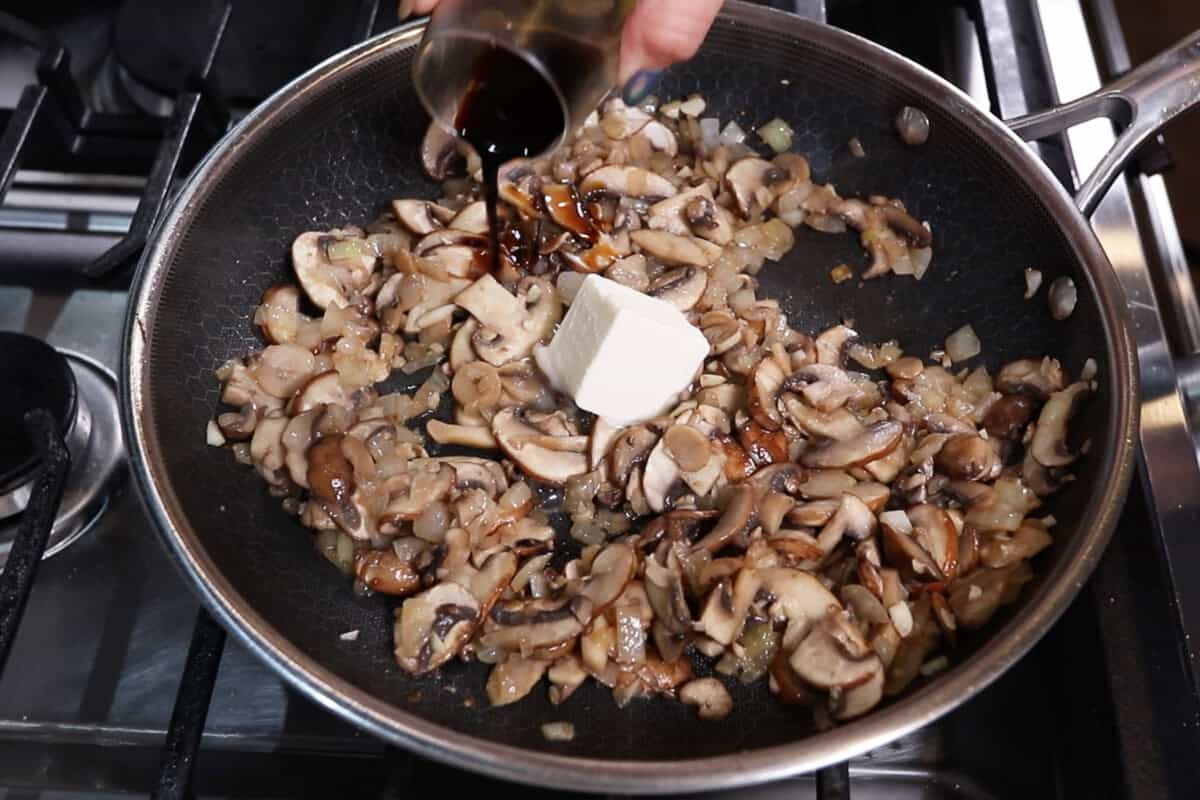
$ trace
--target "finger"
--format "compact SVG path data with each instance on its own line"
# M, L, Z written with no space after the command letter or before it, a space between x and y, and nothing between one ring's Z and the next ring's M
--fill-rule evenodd
M439 0L399 0L398 17L402 21L414 15L426 14L432 11L434 7L438 4Z
M620 77L624 84L640 72L656 73L674 63L691 58L699 48L722 4L721 0L640 0L626 25L621 48Z

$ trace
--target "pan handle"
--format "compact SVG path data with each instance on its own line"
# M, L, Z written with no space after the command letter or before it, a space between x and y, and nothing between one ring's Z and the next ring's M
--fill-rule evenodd
M1167 50L1099 90L1050 109L1008 120L1009 127L1026 141L1034 141L1059 133L1088 120L1105 117L1125 127L1110 149L1079 187L1075 197L1076 205L1085 217L1091 215L1113 182L1142 144L1182 113L1200 101L1200 31L1196 31Z

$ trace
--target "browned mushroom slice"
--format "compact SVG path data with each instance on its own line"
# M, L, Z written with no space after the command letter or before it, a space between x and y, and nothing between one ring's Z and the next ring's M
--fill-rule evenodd
M789 512L786 517L787 521L793 524L808 527L823 527L837 511L841 504L840 498L837 499L825 499L796 504Z
M300 289L290 284L275 284L267 289L263 296L261 304L255 314L255 320L267 341L273 344L282 344L296 342L311 347L318 343L307 340L313 338L308 333L314 321L300 312Z
M475 201L462 208L453 218L448 225L449 228L476 234L488 234L487 207L485 201Z
M883 484L870 481L864 481L858 483L847 491L859 498L874 514L882 511L891 495L891 491L889 487Z
M307 452L313 440L313 426L320 411L316 408L292 417L288 422L281 438L285 452L285 463L292 481L303 488L309 488L307 477L308 464L307 459Z
M1027 395L1019 394L1001 396L989 407L983 418L983 426L992 437L1020 440L1025 427L1032 417L1036 407L1036 401Z
M263 390L277 397L284 399L290 398L312 378L316 369L316 360L309 350L296 344L282 344L265 347L254 361L250 372Z
M451 370L456 373L465 365L475 361L477 357L470 339L478 328L478 322L473 318L469 318L457 329L452 340L449 355L449 362Z
M226 362L217 372L217 377L225 382L221 395L221 402L231 406L240 407L250 404L257 414L283 406L281 399L266 392L259 384L245 362L239 358Z
M606 466L608 462L608 456L617 438L621 433L622 429L614 426L599 417L595 421L589 437L589 446L588 457L590 469L595 470ZM603 471L607 474L607 468Z
M446 497L452 488L454 477L454 470L447 465L441 464L434 460L429 460L419 464L410 465L407 485L404 491L392 494L381 519L389 522L408 521L416 520L430 505Z
M853 338L857 337L857 332L845 325L838 325L830 328L821 333L815 340L818 363L836 366L841 366L844 362L847 343Z
M730 499L720 519L714 528L694 545L694 549L715 553L735 538L749 534L756 523L757 515L755 507L755 490L744 483L733 488Z
M892 420L886 420L869 425L859 434L851 438L840 441L833 441L823 446L806 451L800 459L805 466L817 468L841 468L863 465L887 455L899 444L903 434L903 424Z
M727 188L733 197L736 208L743 218L748 219L769 207L777 195L790 186L792 180L787 170L758 157L749 156L734 162L726 172L724 179Z
M706 267L720 257L721 248L705 240L689 236L682 236L664 231L648 229L642 229L630 233L630 239L642 252L667 264L700 267Z
M260 475L271 484L276 485L286 484L287 479L282 470L285 464L285 451L282 439L288 420L280 411L270 411L256 426L250 442L250 456Z
M493 667L486 684L486 690L490 703L494 706L504 706L524 698L541 679L548 669L550 662L542 659L526 658L517 653L510 653L504 660Z
M436 204L425 200L407 199L393 200L392 205L393 212L398 220L416 236L425 236L443 228L442 218L451 217L453 213L439 207L435 208Z
M479 603L467 590L456 584L447 582L439 584L404 601L394 630L395 656L400 667L413 674L420 675L436 669L458 653L470 638L478 622Z
M552 284L544 278L525 278L518 287L518 295L514 297L490 275L484 275L457 296L455 302L470 312L480 322L480 328L471 336L475 351L485 361L496 367L527 356L538 342L547 336L561 317L562 305Z
M946 580L952 580L957 573L958 563L958 531L948 514L940 507L930 504L921 504L908 509L907 515L913 528L912 537L929 555L937 565Z
M497 413L492 419L492 432L503 451L528 474L541 480L559 485L564 484L568 478L588 472L588 461L585 453L588 443L587 436L551 436L533 424L525 410L517 408L506 408Z
M252 403L245 403L238 411L221 413L216 419L216 423L221 433L227 440L236 442L250 439L258 423L258 415Z
M1052 468L1067 466L1075 461L1079 454L1070 448L1067 441L1069 421L1079 405L1090 394L1090 385L1086 382L1080 381L1050 395L1039 416L1030 448L1034 459L1043 466Z
M950 589L948 599L950 607L960 627L967 630L977 630L988 622L1008 595L1032 576L1026 561L1016 561L1005 567L995 569L979 568L955 582Z
M835 720L845 721L858 717L874 708L881 701L885 682L885 672L882 661L876 654L874 659L879 662L876 670L866 682L841 691L835 698L831 695L830 702L830 713Z
M840 497L838 510L825 525L817 538L818 545L824 554L829 554L846 535L857 542L874 535L876 527L876 518L867 506L855 495L847 493Z
M809 632L796 648L789 660L791 666L801 678L811 685L823 689L847 689L867 683L875 673L881 671L882 665L877 655L872 651L845 612L835 611L825 615Z
M737 434L739 443L755 466L762 467L788 460L789 454L789 443L786 433L782 430L769 431L752 418L738 428Z
M806 473L805 479L798 488L801 495L807 499L840 498L843 493L851 491L858 481L843 470L811 470Z
M598 614L602 612L617 599L633 576L637 565L636 552L626 544L612 543L603 548L593 561L589 575L582 581L577 593L579 597L588 600L593 614Z
M690 682L682 686L679 691L679 698L683 703L697 707L698 715L702 720L720 720L728 716L733 711L733 700L722 683L714 678L701 678Z
M423 138L421 148L421 162L426 175L431 179L439 182L445 179L457 163L462 160L455 137L436 121L431 123Z
M498 449L499 446L489 427L474 425L449 424L432 418L426 425L426 429L430 437L440 444L450 444L459 445L481 449Z
M589 172L580 185L579 190L581 195L586 197L595 192L602 192L619 196L664 198L674 196L677 192L675 186L667 179L651 171L639 167L612 165Z
M651 451L646 461L642 475L641 486L646 500L651 510L657 513L662 511L669 505L671 492L680 485L681 468L668 451L664 436Z
M883 552L887 562L906 575L921 580L943 581L946 577L938 564L933 558L913 537L913 523L904 511L889 511L880 515L879 522L882 533Z
M287 409L288 413L293 415L300 414L320 406L337 405L346 408L353 408L352 392L345 387L340 380L336 371L331 370L313 377L292 397Z
M679 193L650 207L647 221L648 227L679 235L695 235L721 246L729 244L733 237L733 225L728 213L714 202L711 188L707 182Z
M647 425L643 424L623 429L613 443L609 457L610 479L618 486L626 485L633 469L645 461L659 439L659 433Z
M783 386L784 390L799 393L807 403L822 412L829 412L844 405L861 390L845 371L832 365L817 363L802 366L786 379Z
M378 256L359 230L358 235L336 230L328 233L310 232L303 233L294 240L291 251L293 268L301 287L314 305L323 309L333 306L346 306L349 294L367 286L375 269Z
M360 550L354 553L354 571L359 580L373 591L396 596L407 596L419 589L421 584L420 574L410 562L402 560L391 548L387 550Z
M497 498L508 489L508 480L502 467L494 460L468 456L445 456L434 459L416 459L410 462L410 470L419 470L426 469L432 472L436 465L444 465L451 468L453 476L451 487L457 494L474 489L480 489L491 498Z
M586 679L587 675L578 657L572 654L560 658L551 665L548 671L547 676L551 684L549 691L549 697L552 704L557 705L567 700Z
M786 376L784 370L773 356L767 356L760 360L747 377L748 390L747 395L747 405L752 418L767 430L778 430L782 425L782 416L778 407L779 394L784 384Z
M518 568L518 557L512 552L505 551L491 554L479 569L470 578L469 590L480 605L480 618L486 618L495 604L510 584Z
M934 458L934 463L938 471L955 480L977 481L990 479L996 477L1003 466L996 452L988 441L974 434L953 436L944 443Z
M656 618L670 634L683 634L691 631L692 625L692 617L684 590L682 575L679 568L678 563L661 566L654 558L647 558L645 562L645 590Z
M828 413L819 412L807 405L796 394L784 393L781 403L789 419L798 427L810 435L837 441L850 441L866 432L863 426L853 414L844 408L840 408Z
M705 290L708 280L705 270L695 267L685 267L669 271L661 275L652 282L646 294L668 302L680 311L689 311L698 303Z
M583 625L577 617L577 604L563 599L548 599L525 602L504 602L496 604L490 615L489 630L479 639L482 646L512 653L531 653L547 650L573 639L583 631Z
M1042 359L1023 359L1006 364L997 374L995 380L995 389L1005 394L1024 394L1044 401L1052 394L1066 388L1066 375L1059 362L1055 359L1047 357Z

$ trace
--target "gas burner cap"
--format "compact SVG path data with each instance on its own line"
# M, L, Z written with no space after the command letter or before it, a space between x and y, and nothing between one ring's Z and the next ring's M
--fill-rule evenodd
M75 378L66 358L44 342L23 334L0 332L0 373L5 376L8 388L0 394L0 518L22 511L28 499L28 485L36 475L38 463L34 442L28 436L23 416L29 411L40 408L47 410L58 424L60 434L67 440L72 439L78 416L77 388Z
M100 365L84 357L59 351L36 339L24 335L0 332L0 369L13 379L4 383L13 388L0 393L0 511L0 566L5 562L38 471L35 451L25 432L23 414L31 408L47 408L59 423L71 456L71 469L45 553L47 557L61 550L84 534L107 506L109 499L123 478L126 456L120 425L115 378Z

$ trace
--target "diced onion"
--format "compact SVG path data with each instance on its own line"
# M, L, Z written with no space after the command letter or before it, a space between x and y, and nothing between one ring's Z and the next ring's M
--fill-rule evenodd
M981 352L981 344L972 327L969 323L955 331L945 341L945 352L952 362L956 363L964 361L977 355Z
M743 143L747 135L746 132L734 121L732 120L726 124L719 136L719 140L720 144L728 146Z
M777 154L788 151L792 147L794 131L785 121L779 118L775 118L765 124L756 131L759 137Z
M1034 296L1040 287L1043 279L1041 271L1035 269L1025 268L1024 273L1026 288L1024 295L1024 299L1029 300Z
M542 734L547 741L572 741L575 736L575 729L573 724L569 722L553 722L543 724L541 727Z
M703 147L707 150L712 150L716 148L720 141L720 124L718 119L714 118L705 118L700 120L700 128L702 136Z
M206 430L206 443L210 446L219 447L225 444L226 440L215 420L211 420L207 423Z
M584 273L565 271L559 274L556 283L559 295L565 304L570 305L573 301L587 275Z

